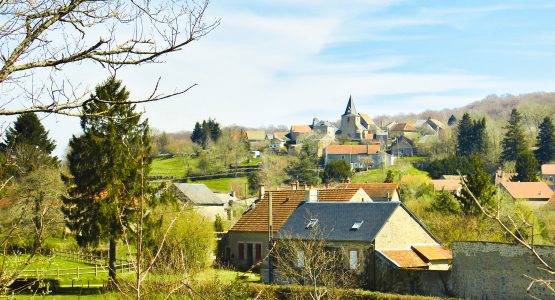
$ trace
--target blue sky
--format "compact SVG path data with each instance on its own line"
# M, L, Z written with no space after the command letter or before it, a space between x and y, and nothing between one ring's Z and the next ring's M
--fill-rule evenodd
M555 2L547 1L372 1L261 0L255 1L213 0L208 11L209 19L221 19L221 25L201 40L166 58L165 63L125 69L118 74L134 95L146 95L158 77L162 76L162 88L169 90L199 83L191 92L173 99L143 106L152 126L167 131L190 130L196 120L213 117L225 125L236 124L250 126L309 123L314 118L337 120L343 111L348 97L352 94L358 109L372 115L404 113L461 106L491 94L515 94L539 91L553 91L555 59ZM62 154L70 136L79 132L78 121L62 117L49 116L44 120L59 144L57 153ZM108 75L97 69L86 72L73 70L85 85L94 86Z

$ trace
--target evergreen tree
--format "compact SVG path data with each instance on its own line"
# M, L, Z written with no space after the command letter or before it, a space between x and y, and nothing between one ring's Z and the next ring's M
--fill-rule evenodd
M497 191L491 181L491 177L487 172L481 158L477 155L471 155L469 162L469 171L463 179L463 181L470 191L474 195L481 205L486 207L490 206L494 203L496 194ZM480 211L467 189L464 186L460 194L455 196L460 202L462 211L468 214L478 214Z
M207 125L209 129L210 139L215 142L217 142L218 141L222 134L219 123L218 123L213 119L209 119L207 123Z
M526 142L521 124L522 118L519 112L514 108L511 113L511 116L507 126L505 126L506 131L505 136L502 142L502 147L501 160L505 162L508 161L515 161L520 153L529 148Z
M461 156L467 156L471 155L472 151L472 145L474 141L472 139L473 126L473 122L469 114L465 113L459 123L457 127L457 154Z
M451 115L448 120L448 126L452 126L456 124L457 122L457 120L455 116L453 115Z
M531 182L538 182L538 174L539 166L538 162L534 156L531 151L523 151L517 156L515 169L516 169L517 176L513 177L512 181Z
M551 118L546 116L543 121L539 126L539 134L538 132L536 147L537 145L537 150L534 151L535 156L540 164L544 164L549 162L555 158L555 127Z
M116 78L111 78L95 88L95 92L83 107L85 115L81 117L82 135L72 137L70 141L70 151L67 156L68 167L71 177L65 178L69 186L68 195L64 197L64 208L69 228L75 233L78 244L82 246L97 246L100 241L109 241L109 277L114 281L116 276L115 267L117 242L122 236L126 227L133 231L133 213L144 186L143 182L144 174L148 173L149 161L143 159L149 152L149 138L147 121L141 121L141 114L134 112L135 105L127 104L129 93ZM94 116L101 112L101 116Z
M50 155L55 148L55 144L52 140L48 138L48 132L41 123L37 115L31 112L32 113L24 113L18 116L12 127L7 130L3 146L5 149L14 148L15 145L24 144L34 146L39 150L48 155Z
M202 135L203 135L202 131L202 127L200 123L196 121L194 129L192 133L191 138L192 142L199 144L199 145L202 144Z
M300 155L298 158L291 160L285 170L286 174L290 176L292 180L298 180L301 184L312 185L318 185L320 180L318 175L317 166L314 160L308 156L304 155Z
M393 183L394 181L394 175L392 170L388 170L386 176L386 177L384 181L384 183Z
M326 183L335 182L344 182L353 175L353 172L350 165L347 161L343 159L335 160L329 162L326 166L324 170L324 179Z

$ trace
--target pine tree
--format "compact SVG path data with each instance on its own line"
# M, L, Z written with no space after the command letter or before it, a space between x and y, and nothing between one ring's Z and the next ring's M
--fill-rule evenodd
M456 124L457 122L457 120L455 116L453 115L452 114L448 120L448 126L452 126Z
M199 144L199 145L202 144L202 135L203 135L202 131L202 127L200 123L196 121L194 129L192 133L191 138L192 142Z
M394 175L392 170L388 170L386 176L386 177L384 181L384 183L393 183L394 181Z
M505 162L510 161L515 161L520 153L529 148L526 142L521 124L522 118L519 112L515 109L512 109L510 120L505 128L506 130L505 136L502 142L502 147L501 160Z
M116 249L117 241L123 236L125 227L132 227L134 218L135 204L142 191L142 180L141 173L148 173L149 162L142 159L149 151L149 138L147 121L141 121L141 114L134 112L135 105L126 104L130 93L113 77L96 87L95 92L83 107L85 115L81 117L82 135L72 137L70 141L70 151L67 157L68 166L71 176L65 179L70 187L68 191L68 196L64 197L64 212L68 221L68 227L75 232L78 244L82 246L96 246L102 241L109 241L109 277L114 281L116 276L115 269ZM91 116L102 112L101 116Z
M512 181L531 182L538 182L538 174L539 166L538 162L534 156L531 151L523 151L517 156L515 169L516 169L517 176L513 177Z
M207 125L209 129L210 135L210 139L215 142L217 142L221 136L222 134L219 123L218 123L213 119L209 119L207 123Z
M494 203L495 197L497 191L491 181L491 177L487 172L481 158L477 155L471 155L469 162L469 171L463 179L464 183L476 198L482 206L490 206ZM462 212L469 214L478 214L480 211L474 200L466 188L463 188L460 194L455 197L460 201Z
M544 164L549 162L555 158L555 127L551 118L546 116L543 121L539 126L539 132L537 138L537 144L536 142L537 149L534 153L537 160L540 164Z
M16 147L14 145L25 144L34 146L44 153L50 155L55 148L55 144L52 140L48 138L48 132L41 123L38 117L35 113L24 113L18 116L12 127L7 130L3 147L7 149Z
M472 145L474 141L472 139L473 123L472 119L468 113L465 113L459 123L457 127L457 154L460 156L468 156L472 154Z

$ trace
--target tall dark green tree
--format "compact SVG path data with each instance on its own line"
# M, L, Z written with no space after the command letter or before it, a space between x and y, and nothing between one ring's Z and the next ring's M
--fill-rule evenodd
M33 146L44 153L50 155L55 148L55 143L48 136L49 132L44 127L35 113L24 113L18 116L12 127L7 130L3 146L5 149L13 148L17 145L21 144L25 144Z
M198 122L196 122L191 137L192 142L199 144L202 144L202 135L203 137L202 127L200 123Z
M298 180L301 184L312 185L318 185L320 182L318 171L318 167L314 159L306 155L301 155L296 158L291 160L285 170L286 174L289 175L292 180Z
M537 160L540 164L544 164L549 162L555 158L555 127L551 118L546 116L539 126L539 131L536 144L537 148L534 153Z
M505 162L510 161L515 161L520 153L529 148L526 141L522 127L522 117L517 109L513 109L511 113L510 119L508 123L505 127L506 131L505 136L501 143L502 147L501 160Z
M473 120L468 113L465 113L462 118L459 122L457 129L457 154L460 156L469 156L473 154L480 153L484 154L487 150L486 122L485 118L478 120Z
M455 116L453 115L451 115L448 120L448 126L452 126L456 124L457 122L457 120Z
M83 107L85 113L80 120L83 133L70 139L70 150L67 156L68 167L71 176L65 178L69 185L68 196L64 197L64 210L68 227L75 233L78 244L82 246L96 246L102 241L109 241L109 275L112 280L116 279L115 267L117 243L124 233L126 226L132 231L136 204L143 190L143 175L148 173L149 161L144 159L149 152L149 138L147 121L142 121L140 113L135 112L135 106L127 103L129 94L121 82L114 78L110 78L96 88L95 92Z
M536 182L539 180L538 175L539 170L539 166L538 162L534 156L531 151L525 150L527 151L523 151L517 156L515 168L517 175L512 178L513 181L530 182Z
M482 206L487 207L493 205L495 202L495 197L497 192L495 187L492 183L491 177L486 170L483 160L477 155L471 155L469 161L469 169L466 174L462 173L462 175L466 175L463 179L464 184L467 186L470 192L464 187L459 195L456 195L457 200L460 200L462 212L469 214L476 214L480 213L480 209L476 204L470 193L471 192Z
M196 143L203 146L205 150L210 142L210 141L215 142L220 138L222 134L220 126L214 119L209 118L208 120L203 120L202 124L198 122L195 123L195 126L191 136L191 140Z
M394 175L392 170L388 170L386 176L386 177L384 181L384 183L393 183L394 181Z

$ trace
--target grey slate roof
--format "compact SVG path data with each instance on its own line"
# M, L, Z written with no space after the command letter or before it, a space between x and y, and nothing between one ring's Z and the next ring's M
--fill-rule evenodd
M180 183L173 183L174 187L192 202L197 205L220 205L224 204L222 200L213 193L206 185L202 184Z
M372 202L358 203L333 202L329 203L315 202L305 202L297 208L275 236L276 239L285 238L315 238L310 235L310 230L319 227L322 233L324 239L335 241L353 241L372 242L378 233L393 213L401 204L398 202ZM316 226L312 229L305 228L312 217L318 219ZM364 221L358 230L351 230L351 228L356 221Z

